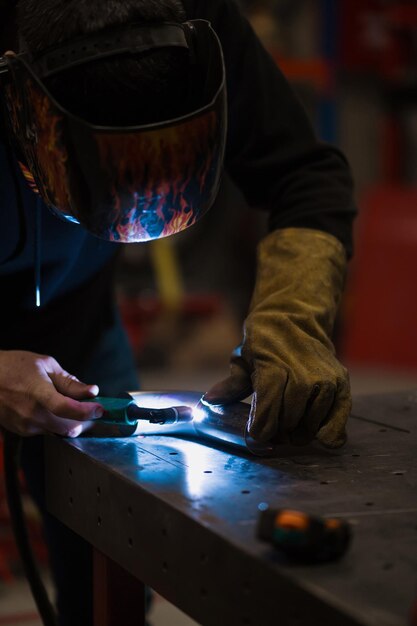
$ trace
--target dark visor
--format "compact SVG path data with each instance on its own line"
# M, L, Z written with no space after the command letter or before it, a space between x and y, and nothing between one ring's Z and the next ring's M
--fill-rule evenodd
M103 127L86 122L63 108L51 95L42 83L42 77L61 70L58 49L37 61L29 60L26 55L8 56L1 59L6 69L4 87L7 118L22 158L33 177L41 197L52 210L63 218L78 222L97 237L120 242L139 242L172 235L194 224L212 205L218 192L223 162L226 132L226 103L224 61L219 40L208 22L199 20L182 24L170 24L151 27L136 26L134 51L173 45L189 46L196 72L205 77L204 84L197 109L180 118L151 124L126 127ZM80 55L78 46L73 49L73 56L68 60L71 50L64 49L66 66L76 65L95 58L117 54L133 40L131 34L116 45L110 41L102 54L99 46Z

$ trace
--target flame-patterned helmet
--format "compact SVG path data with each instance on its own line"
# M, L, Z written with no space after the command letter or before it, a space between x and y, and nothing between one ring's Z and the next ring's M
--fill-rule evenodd
M226 99L224 62L220 42L208 21L194 20L183 24L137 25L126 26L116 33L84 37L68 45L57 47L34 60L25 54L0 57L0 75L7 123L24 165L32 176L39 194L54 213L65 219L79 223L94 235L107 240L122 242L146 241L177 233L194 224L212 205L219 189L226 137ZM67 68L101 58L129 52L133 53L168 46L181 46L189 49L198 72L204 72L204 92L201 96L199 108L178 118L139 126L115 127L95 125L72 114L57 102L44 85L43 79Z

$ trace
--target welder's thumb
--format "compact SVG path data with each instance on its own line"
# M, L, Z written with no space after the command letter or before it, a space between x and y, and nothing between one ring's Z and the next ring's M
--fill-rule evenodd
M218 405L229 404L240 401L251 395L253 390L252 387L251 376L245 369L240 362L236 363L232 362L230 376L213 386L210 390L206 392L202 399L205 402L212 405Z
M68 397L78 400L83 400L87 398L93 398L98 394L99 390L98 385L91 385L83 383L74 376L64 370L57 364L58 368L50 373L49 376L56 390L60 393Z

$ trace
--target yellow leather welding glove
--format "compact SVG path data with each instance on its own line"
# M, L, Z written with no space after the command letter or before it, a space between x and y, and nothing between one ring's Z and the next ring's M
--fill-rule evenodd
M249 433L255 439L261 441L290 442L301 446L316 437L327 447L340 447L346 440L345 425L351 409L350 385L347 371L336 358L331 336L343 288L346 269L346 255L342 244L333 236L321 231L303 228L288 228L271 232L259 245L257 278L249 313L245 323L243 343L232 355L230 376L210 389L202 400L213 405L227 404L244 399L253 393L249 422Z

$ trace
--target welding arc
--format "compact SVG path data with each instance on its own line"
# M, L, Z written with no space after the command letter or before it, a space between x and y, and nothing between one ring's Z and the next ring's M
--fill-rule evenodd
M18 474L20 465L21 437L6 430L3 432L4 446L4 468L6 495L15 539L27 578L36 604L44 626L58 626L58 618L50 601L44 585L40 576L30 543L23 509Z

